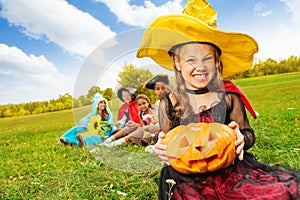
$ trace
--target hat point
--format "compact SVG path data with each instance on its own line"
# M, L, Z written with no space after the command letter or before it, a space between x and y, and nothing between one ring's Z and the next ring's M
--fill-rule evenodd
M186 14L190 16L194 17L204 22L208 25L215 28L217 27L217 13L206 0L188 0L182 13L182 14Z

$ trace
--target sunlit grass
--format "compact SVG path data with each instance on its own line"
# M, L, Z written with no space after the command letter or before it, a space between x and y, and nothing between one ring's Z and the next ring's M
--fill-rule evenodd
M0 169L0 199L157 199L157 193L158 187L156 181L159 176L160 167L162 163L153 155L144 153L144 148L134 145L124 145L120 147L109 149L102 147L96 147L84 148L65 146L59 142L59 137L75 124L73 116L83 116L89 111L86 106L84 111L65 111L29 116L0 119L0 152L1 156ZM300 169L300 128L299 124L300 108L299 104L300 94L300 73L293 73L259 78L243 79L235 81L244 91L253 105L255 110L259 113L258 119L254 120L249 116L250 122L255 131L257 140L251 151L260 161L275 164L281 164ZM128 196L122 196L123 192Z
M255 131L256 137L257 138L255 146L250 151L255 154L260 161L267 162L273 164L283 164L300 169L300 124L299 120L300 112L300 106L299 102L300 98L300 73L289 73L287 74L276 75L247 79L236 80L235 82L245 93L252 103L254 108L259 114L258 119L254 120L249 116L250 122Z

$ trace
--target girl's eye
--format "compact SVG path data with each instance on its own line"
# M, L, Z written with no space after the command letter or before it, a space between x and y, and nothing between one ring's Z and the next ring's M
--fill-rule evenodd
M196 63L196 59L191 58L186 61L191 64Z
M210 61L214 58L212 56L208 56L204 58L204 61Z

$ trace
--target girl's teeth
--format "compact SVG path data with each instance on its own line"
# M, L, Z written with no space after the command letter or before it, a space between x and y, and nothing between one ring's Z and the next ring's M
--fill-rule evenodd
M194 75L194 78L201 79L201 78L205 78L207 76L205 75Z

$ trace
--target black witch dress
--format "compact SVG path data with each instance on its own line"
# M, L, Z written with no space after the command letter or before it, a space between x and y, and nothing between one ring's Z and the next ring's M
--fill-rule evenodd
M187 124L191 122L216 122L228 125L232 121L238 122L241 133L244 135L245 144L244 149L245 153L243 162L236 158L234 164L230 165L229 167L212 172L197 174L183 174L178 172L169 165L165 165L161 171L159 190L159 199L163 200L167 199L208 200L214 200L218 199L225 200L231 199L248 200L274 199L275 200L300 199L300 172L278 166L274 167L257 161L251 154L245 151L252 147L255 141L255 137L254 132L249 123L243 102L238 94L227 92L220 92L220 101L208 108L209 109L201 108L199 113L194 113L184 121L180 120L180 104L173 95L167 94L161 100L159 114L159 120L162 131L166 133L178 125Z

